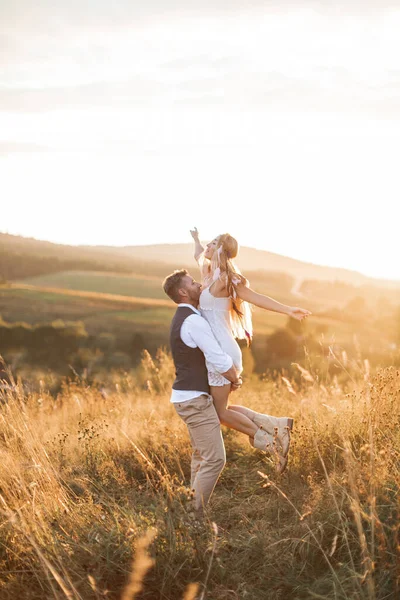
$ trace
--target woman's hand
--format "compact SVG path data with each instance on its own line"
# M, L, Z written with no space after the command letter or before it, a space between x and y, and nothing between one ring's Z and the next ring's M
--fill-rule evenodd
M194 229L189 231L195 243L195 250L194 257L196 261L199 261L200 256L204 253L204 249L199 239L199 233L196 227L194 227ZM202 275L202 278L204 278L204 275Z
M231 391L234 392L236 391L242 386L243 382L241 377L239 375L236 381L231 383Z
M297 307L287 307L290 309L287 311L287 315L300 321L301 321L308 316L312 314L310 311Z
M195 226L193 230L190 230L190 233L192 237L195 241L199 241L199 233L196 227Z

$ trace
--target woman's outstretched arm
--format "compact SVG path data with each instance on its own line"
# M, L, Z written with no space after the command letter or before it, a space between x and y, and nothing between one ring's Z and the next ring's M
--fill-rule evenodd
M199 238L199 234L197 229L195 226L194 230L190 230L191 235L195 242L195 252L194 256L196 260L197 260L204 250L204 249L200 242Z
M310 311L297 307L285 305L267 296L258 293L241 283L236 286L237 295L243 300L258 307L275 312L281 313L300 320L312 314Z

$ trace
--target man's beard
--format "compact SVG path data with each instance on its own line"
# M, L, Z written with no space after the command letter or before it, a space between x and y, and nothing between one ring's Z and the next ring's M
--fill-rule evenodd
M198 306L200 294L197 294L189 293L189 297L191 301L196 305L194 306Z

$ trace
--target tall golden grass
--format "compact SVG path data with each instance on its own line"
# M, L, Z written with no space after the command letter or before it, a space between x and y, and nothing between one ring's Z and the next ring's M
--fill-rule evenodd
M56 398L47 393L45 382L40 393L26 393L19 381L0 392L0 592L1 600L133 598L161 600L301 599L305 598L382 600L400 598L400 372L391 366L371 374L368 361L359 361L344 384L294 364L301 376L300 384L288 375L275 380L250 379L236 395L234 401L264 412L296 418L288 471L279 479L267 457L251 448L244 435L224 429L228 461L211 500L209 519L200 525L191 519L190 491L186 488L190 469L190 445L187 432L168 400L173 371L170 357L161 351L155 361L146 353L136 376L120 375L106 391L87 385L84 380L67 381Z

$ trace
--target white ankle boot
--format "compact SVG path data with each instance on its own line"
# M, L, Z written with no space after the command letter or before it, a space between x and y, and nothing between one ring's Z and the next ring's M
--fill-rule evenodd
M261 428L259 428L254 436L254 447L261 450L266 452L269 454L273 454L273 439L272 435L271 435Z
M254 418L254 423L259 427L271 434L276 442L277 446L280 446L283 457L286 457L289 451L290 443L290 433L293 427L294 420L288 417L278 418L267 415L258 412Z
M277 444L273 436L261 428L259 428L253 438L254 441L253 444L250 437L250 443L256 448L261 450L265 452L273 457L275 461L276 469L277 473L282 474L286 468L288 461L288 456L287 458L288 449L285 456L279 444Z

